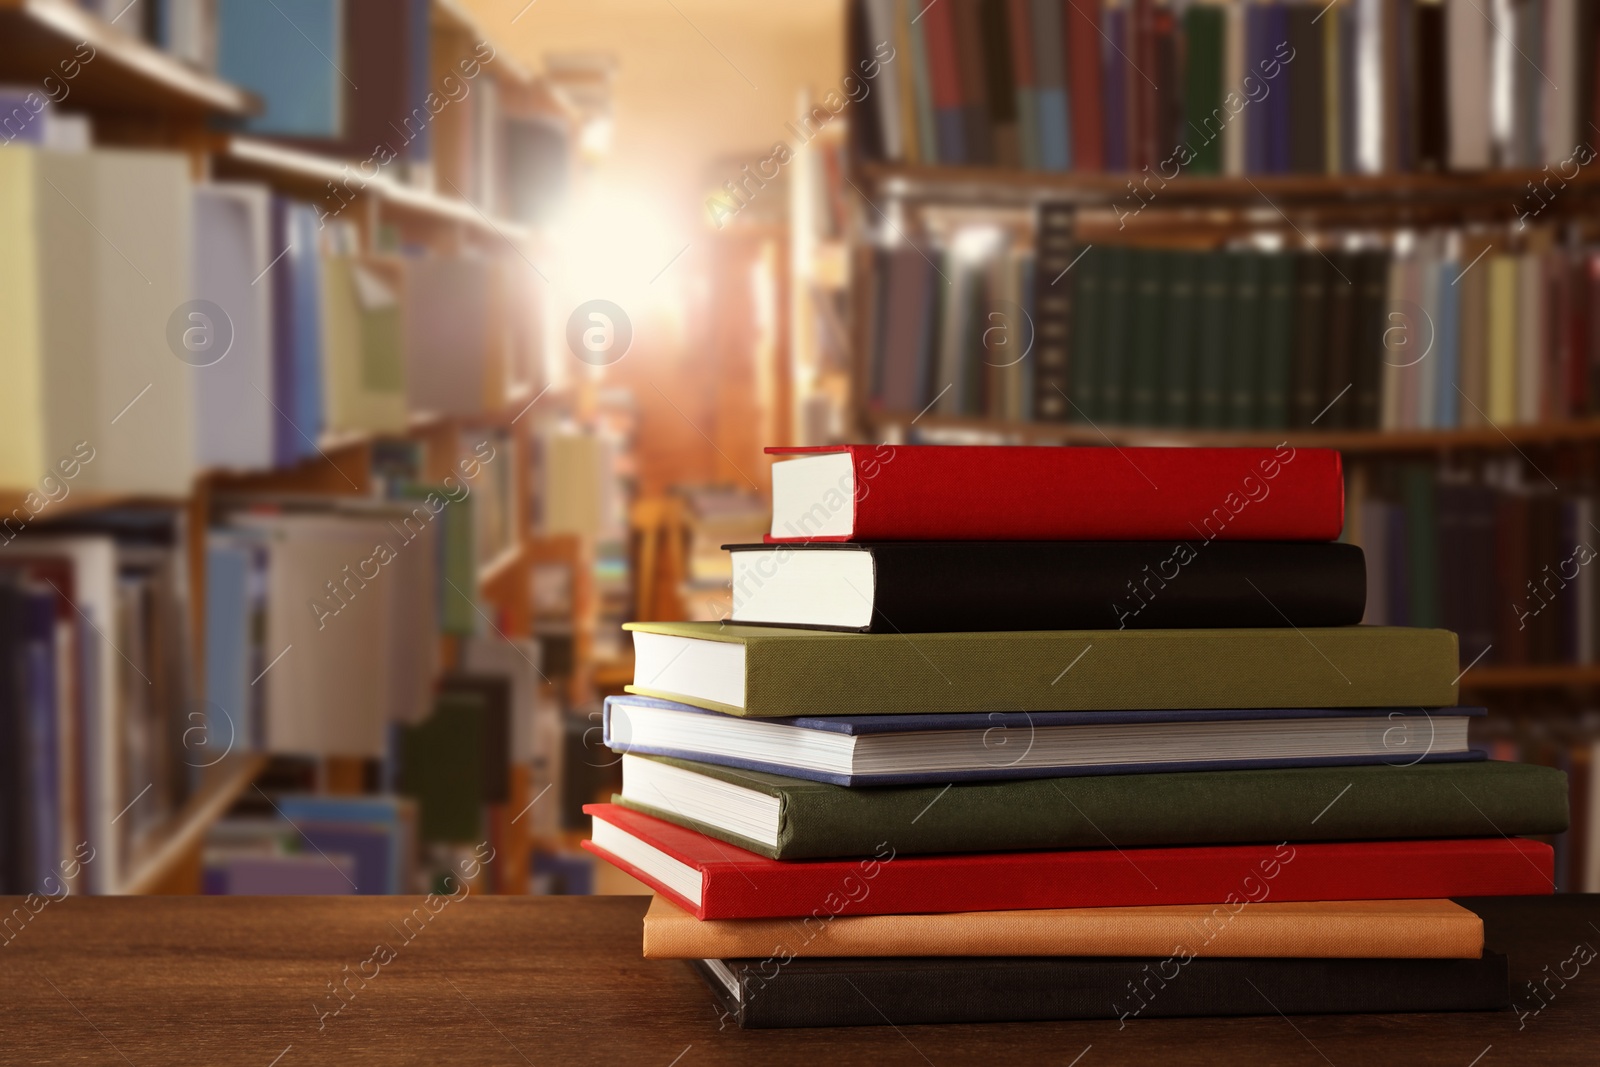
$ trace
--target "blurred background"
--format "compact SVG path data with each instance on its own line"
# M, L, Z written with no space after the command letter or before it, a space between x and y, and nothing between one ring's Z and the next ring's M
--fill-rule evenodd
M719 619L729 612L727 543L759 540L768 525L769 446L858 441L1107 445L1278 444L1339 447L1347 470L1347 539L1367 549L1370 623L1450 627L1460 634L1463 702L1490 708L1476 739L1494 755L1568 770L1575 827L1555 843L1563 889L1600 891L1600 809L1590 771L1600 731L1597 445L1600 439L1600 246L1595 243L1600 6L1581 0L854 0L0 0L0 891L11 893L401 893L468 883L479 893L643 892L581 850L584 803L608 798L621 776L600 739L600 701L633 678L627 619Z

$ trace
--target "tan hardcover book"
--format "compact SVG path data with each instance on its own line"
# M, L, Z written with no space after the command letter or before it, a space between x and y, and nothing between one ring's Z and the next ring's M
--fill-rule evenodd
M946 956L1241 957L1346 958L1478 958L1483 950L1483 926L1479 916L1448 900L1366 900L1335 902L1240 902L1236 904L1029 910L961 913L767 919L700 920L657 895L644 918L643 954L647 958L721 959L738 958Z

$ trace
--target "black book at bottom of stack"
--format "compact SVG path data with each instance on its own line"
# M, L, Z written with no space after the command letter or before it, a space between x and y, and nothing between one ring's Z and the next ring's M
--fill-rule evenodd
M1180 1017L1504 1010L1510 1003L1507 957L1486 951L1480 959L1124 958L798 958L787 960L690 960L730 1018L746 1029L805 1027Z

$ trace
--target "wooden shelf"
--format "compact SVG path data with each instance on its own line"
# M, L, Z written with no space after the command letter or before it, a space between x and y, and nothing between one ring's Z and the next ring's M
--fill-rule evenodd
M1252 206L1323 204L1428 204L1503 201L1510 208L1526 190L1528 182L1540 183L1551 175L1541 170L1496 170L1466 173L1401 173L1378 175L1252 175L1248 177L1180 176L1169 181L1141 173L1048 172L989 167L932 166L867 163L859 166L858 177L868 186L889 195L954 203L1027 204L1044 200L1070 200L1086 205L1107 205L1124 201L1136 208L1133 189L1138 189L1143 200L1153 203ZM1568 182L1563 195L1600 192L1600 175L1582 172Z
M1372 454L1468 450L1502 450L1525 446L1568 444L1600 440L1600 419L1452 430L1349 430L1327 431L1292 429L1263 431L1101 427L1072 423L1020 423L990 419L870 412L864 418L873 427L914 425L923 430L971 431L1018 438L1024 443L1137 446L1271 447L1285 441L1295 446L1335 448L1343 452Z
M87 491L74 489L62 500L50 503L28 522L27 528L110 508L171 508L184 506L186 498L174 496ZM0 519L12 519L14 524L6 529L10 532L16 532L14 512L19 509L27 512L24 502L31 493L43 498L44 494L36 490L0 488Z
M45 77L52 77L66 88L66 107L106 113L200 117L207 115L244 116L259 110L259 103L249 92L190 67L119 27L90 14L67 0L0 0L0 66L10 83L44 86ZM77 75L68 81L60 64L77 60ZM143 17L142 9L134 8L128 21ZM79 47L86 43L93 52L80 54Z
M331 184L359 196L372 194L382 210L424 221L463 225L515 242L528 239L532 231L518 222L493 218L465 200L405 185L381 172L369 180L361 174L358 162L320 155L257 138L233 135L220 141L214 163L219 176L253 179L266 182L278 190L317 203L332 203Z
M1465 690L1503 690L1553 688L1600 685L1600 665L1562 664L1473 668L1460 679L1460 687Z
M112 892L134 895L152 892L162 886L201 846L205 832L230 809L234 802L257 778L268 762L268 756L253 754L231 754L205 771L203 784L174 817L155 843L146 847L134 862L130 875Z

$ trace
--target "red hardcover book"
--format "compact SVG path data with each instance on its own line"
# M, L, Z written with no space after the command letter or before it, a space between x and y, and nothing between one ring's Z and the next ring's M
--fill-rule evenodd
M853 860L784 862L771 860L655 818L611 804L591 804L582 809L594 818L593 837L582 846L655 889L700 919L763 918L1191 904L1241 905L1245 902L1436 898L1487 895L1536 895L1552 893L1553 851L1549 845L1523 839L1489 838L898 856L887 840L873 857Z
M774 463L772 541L1012 540L1137 540L1202 542L1212 540L1328 541L1338 538L1343 526L1343 484L1340 454L1327 449L1261 448L1151 448L838 445L765 449L769 454L796 457Z
M1104 147L1101 54L1104 39L1100 30L1098 0L1066 0L1063 18L1066 40L1064 53L1068 58L1069 99L1071 108L1074 170L1104 171Z
M962 108L964 103L953 12L949 4L933 4L927 8L922 17L934 106L938 109Z

